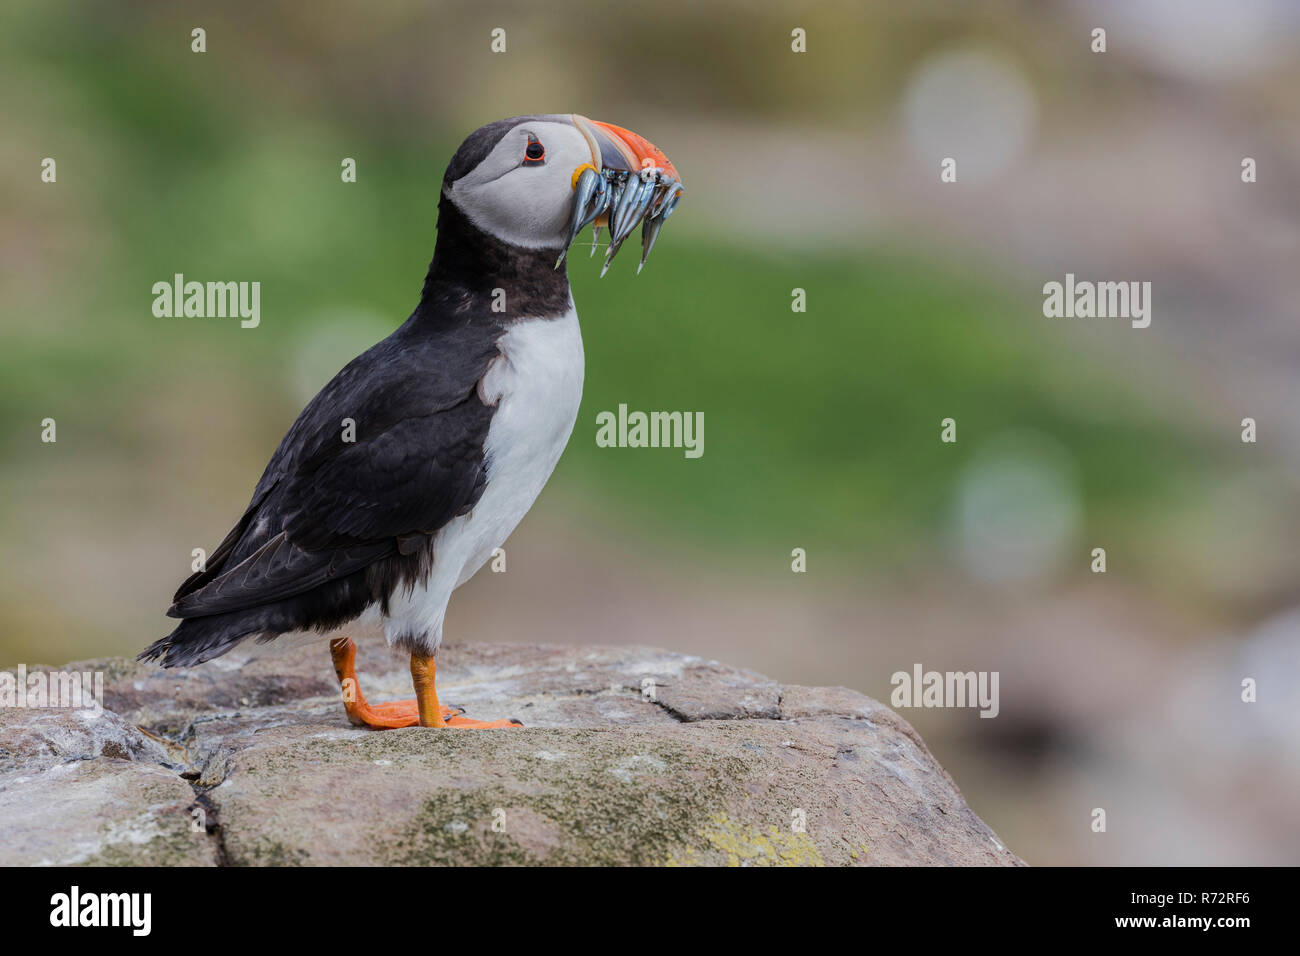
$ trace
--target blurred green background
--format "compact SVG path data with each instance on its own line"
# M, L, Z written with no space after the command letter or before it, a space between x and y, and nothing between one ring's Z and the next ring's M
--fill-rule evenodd
M1283 3L1223 3L802 4L776 10L722 2L619 8L594 4L7 3L0 17L2 317L0 527L0 659L50 662L135 652L170 628L162 614L196 547L213 548L242 509L266 459L303 404L343 363L398 325L414 307L431 251L441 171L462 137L488 120L531 112L579 112L647 135L673 159L690 190L640 277L628 250L601 280L598 261L575 253L569 266L588 356L583 407L569 449L537 506L507 545L508 573L480 575L452 600L447 639L652 644L724 659L790 682L845 684L887 701L895 670L1000 670L1003 714L905 710L980 814L1030 863L1296 862L1300 857L1297 578L1297 314L1288 280L1300 252L1300 128L1294 108L1300 19ZM1041 286L1065 276L1153 282L1153 324L1043 318ZM179 272L193 280L261 281L261 327L244 331L234 319L155 319L151 286ZM706 453L596 447L595 415L619 407L704 411ZM1267 688L1253 707L1238 699L1244 675ZM1092 807L1107 806L1113 832L1090 833ZM1258 159L1260 182L1240 183L1241 157ZM1090 52L1090 29L1108 27L1109 52ZM1260 421L1258 445L1239 441L1244 416ZM958 158L958 183L938 182L943 157ZM1090 574L1092 548L1107 548L1108 573ZM939 442L940 420L957 419L958 443ZM39 442L44 417L58 420L58 443ZM808 573L791 573L791 549L807 549ZM57 184L39 181L45 156L57 159ZM489 51L492 28L507 30L507 53ZM342 158L357 160L357 183L340 182ZM192 28L206 29L207 53L190 52ZM807 30L808 52L791 52L792 28ZM794 288L807 290L807 312L790 311Z

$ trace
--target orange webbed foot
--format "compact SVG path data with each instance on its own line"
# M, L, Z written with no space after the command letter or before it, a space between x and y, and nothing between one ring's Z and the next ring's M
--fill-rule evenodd
M348 716L352 723L377 729L395 729L419 725L418 703L415 698L371 704L361 701L362 707L348 709ZM463 708L444 706L440 706L440 713L445 722L455 719L465 712Z
M482 729L498 729L523 727L522 722L514 719L504 719L492 721L481 721L457 716L445 720L447 727Z
M336 673L343 693L345 710L352 725L381 729L396 729L415 726L420 723L419 702L415 699L400 700L370 704L360 689L355 670L356 644L349 638L342 638L331 641L330 646ZM439 713L444 721L458 718L464 712L463 708L439 705Z
M522 722L512 719L481 721L463 717L463 708L443 706L438 702L435 685L436 666L432 655L411 654L411 671L417 697L412 699L369 704L362 693L355 672L356 644L349 638L339 638L329 643L336 673L343 692L346 713L351 724L379 729L396 729L420 725L433 728L500 729L522 727Z

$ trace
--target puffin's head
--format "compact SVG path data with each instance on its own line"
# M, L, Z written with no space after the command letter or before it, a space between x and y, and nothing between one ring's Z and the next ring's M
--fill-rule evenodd
M557 268L576 235L587 225L609 226L610 240L602 276L624 241L638 223L642 223L643 265L662 225L677 205L684 187L668 157L643 137L624 129L571 113L517 117L488 124L472 133L459 148L444 175L443 194L475 227L507 244L521 248L558 251Z

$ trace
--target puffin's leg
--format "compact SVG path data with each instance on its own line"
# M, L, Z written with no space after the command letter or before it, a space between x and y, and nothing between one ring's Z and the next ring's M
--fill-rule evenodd
M418 702L413 699L369 704L361 690L355 672L356 644L349 637L342 637L330 641L330 648L336 674L343 692L345 709L349 720L352 724L380 729L391 729L414 726L419 722ZM463 712L460 708L443 707L440 714L444 719L454 717Z
M420 726L436 728L451 727L487 729L522 727L522 723L515 720L479 721L457 716L448 717L439 704L436 691L436 663L433 655L413 653L411 657L411 671L418 707Z

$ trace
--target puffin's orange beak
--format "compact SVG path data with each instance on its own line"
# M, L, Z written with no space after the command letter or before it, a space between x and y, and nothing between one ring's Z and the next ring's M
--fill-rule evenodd
M593 255L599 230L604 224L610 227L610 240L602 275L607 271L616 253L638 222L642 223L643 254L637 271L643 266L664 222L676 207L683 190L679 174L665 154L645 138L624 128L573 114L573 123L586 138L591 149L592 163L580 165L573 173L574 205L565 248L557 261L557 269L574 238L588 223L593 225Z
M680 177L668 157L656 146L638 134L618 126L592 120L591 125L605 135L598 135L602 148L602 159L608 167L614 159L611 150L625 160L629 168L638 171L650 168L661 169L666 177L680 182ZM621 165L614 162L616 168Z

